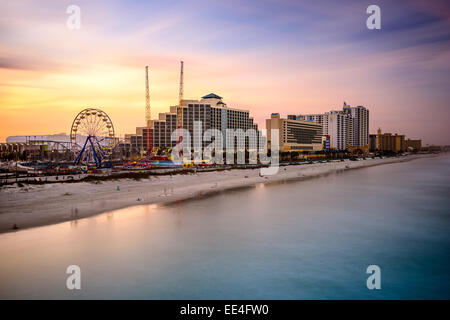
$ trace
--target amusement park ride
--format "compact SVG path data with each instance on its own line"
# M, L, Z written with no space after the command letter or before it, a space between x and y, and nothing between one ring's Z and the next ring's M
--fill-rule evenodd
M118 139L116 138L113 124L110 118L104 111L94 108L87 108L78 113L73 121L70 134L70 144L72 152L76 155L73 165L77 166L81 165L99 168L111 166L111 158L114 148L118 143ZM146 96L145 117L146 127L148 131L146 144L147 146L147 156L137 161L129 162L124 163L124 167L136 166L142 168L150 167L151 163L161 165L179 165L178 162L171 161L167 155L157 155L157 150L152 147L150 102L148 72L148 65L145 68L145 90ZM183 148L181 147L183 139L182 133L183 125L183 82L184 70L183 61L181 61L179 92L179 99L177 109L177 150L180 157L183 157Z
M98 168L110 166L109 158L117 141L115 137L114 127L112 122L108 115L103 110L92 108L87 108L78 113L72 124L70 136L71 145L71 149L76 156L73 164L76 165L96 166ZM82 145L78 144L79 136L86 137Z
M182 105L184 89L183 87L184 85L184 64L182 60L181 62L180 78L179 91L179 103L177 107L177 143L179 156L182 157L183 155L183 149L182 145L183 139L182 131L184 122L183 119L183 109Z

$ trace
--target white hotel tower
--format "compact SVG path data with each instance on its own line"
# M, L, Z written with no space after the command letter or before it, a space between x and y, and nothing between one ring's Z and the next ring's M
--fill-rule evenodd
M369 110L362 106L351 107L344 102L343 111L330 111L323 114L295 115L289 115L287 119L295 119L316 122L322 124L323 128L322 134L330 136L330 147L339 150L344 150L351 146L364 146L369 144Z

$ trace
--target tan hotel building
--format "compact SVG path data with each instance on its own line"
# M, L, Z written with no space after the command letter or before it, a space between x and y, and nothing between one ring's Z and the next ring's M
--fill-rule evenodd
M287 119L282 119L278 113L273 113L270 119L266 119L267 141L268 148L271 149L272 141L272 136L271 131L275 129L279 129L279 148L280 152L300 151L298 152L307 151L318 151L322 150L322 124L310 121Z

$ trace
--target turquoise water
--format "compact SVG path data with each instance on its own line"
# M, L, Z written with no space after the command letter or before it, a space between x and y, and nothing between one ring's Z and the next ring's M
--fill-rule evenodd
M212 196L165 206L141 206L119 210L83 220L0 235L0 298L103 298L174 299L405 299L450 298L450 175L450 157L441 157L348 171L309 180L265 185L220 193ZM82 290L66 290L66 267L73 264L80 265ZM381 267L381 290L368 290L366 286L366 267L373 264Z

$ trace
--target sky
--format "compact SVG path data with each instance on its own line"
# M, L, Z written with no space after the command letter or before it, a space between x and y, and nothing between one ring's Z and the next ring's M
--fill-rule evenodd
M206 1L140 0L112 1L49 0L35 1L16 0L0 2L0 142L13 135L33 135L69 132L74 116L84 108L95 107L104 110L113 121L117 134L134 133L135 127L145 125L145 66L149 65L151 112L153 118L177 104L178 96L180 59L184 61L184 98L195 99L212 92L222 96L229 107L248 109L262 129L273 111L282 115L318 113L341 109L344 101L353 106L362 105L370 109L370 132L375 133L379 126L385 132L404 134L411 139L422 138L424 144L450 144L450 1L380 1L372 0L338 1L238 0ZM366 8L373 3L381 8L381 30L368 30ZM66 13L68 5L77 5L81 11L80 29L70 30L66 23L70 15Z

